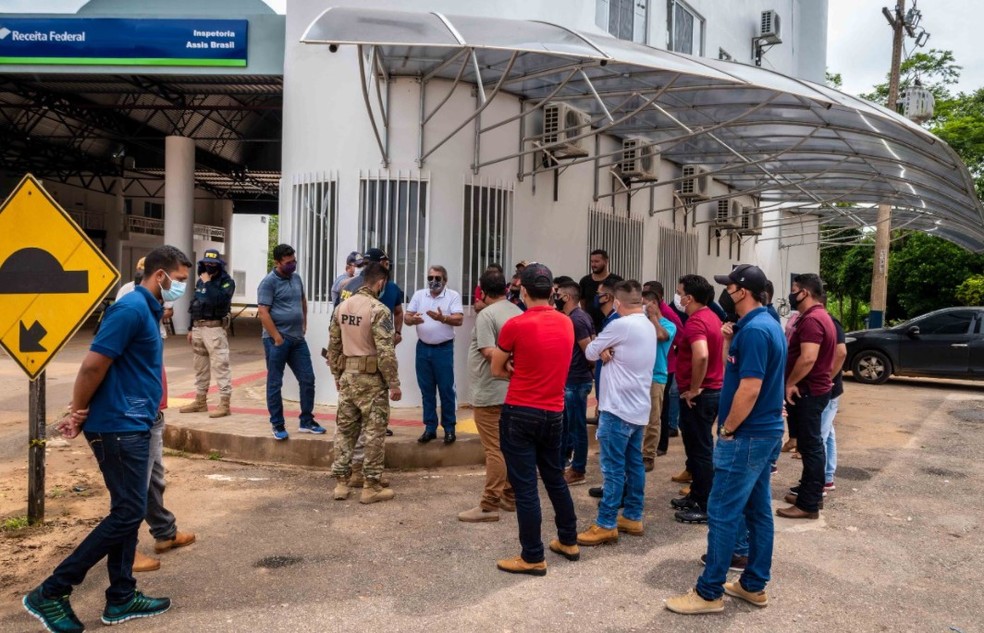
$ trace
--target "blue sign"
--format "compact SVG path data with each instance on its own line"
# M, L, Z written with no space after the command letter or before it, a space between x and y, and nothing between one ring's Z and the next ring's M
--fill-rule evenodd
M41 18L0 17L0 64L115 65L142 66L210 66L243 67L247 66L247 20L201 19Z

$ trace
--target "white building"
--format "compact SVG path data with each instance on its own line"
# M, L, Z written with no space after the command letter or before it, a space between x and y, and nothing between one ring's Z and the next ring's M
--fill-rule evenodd
M568 167L554 182L553 172L534 173L530 156L485 166L474 173L475 135L470 124L419 164L420 80L414 77L393 77L389 85L388 166L383 166L363 96L356 47L344 45L334 52L300 41L327 7L351 7L544 21L586 33L605 34L610 26L619 35L655 47L752 64L752 38L758 34L763 10L776 10L783 24L782 43L766 53L763 64L782 73L823 83L825 66L827 2L810 0L746 0L741 2L580 0L503 1L484 3L443 0L357 1L291 0L288 5L285 60L284 149L280 235L297 249L309 291L310 309L308 336L312 350L326 344L330 310L325 289L351 249L383 246L395 263L396 279L409 295L420 286L429 263L448 267L451 285L467 299L486 263L498 260L508 272L521 259L545 262L555 273L579 278L587 272L588 253L594 248L608 248L614 272L643 281L656 278L672 289L678 276L693 271L709 277L742 262L756 262L776 281L778 296L783 296L789 273L819 270L816 221L805 215L795 228L777 223L779 211L765 213L761 237L730 234L717 238L704 216L715 203L697 205L696 212L672 211L674 186L666 186L635 194L630 202L617 178L599 171L591 160ZM438 141L476 108L475 83L460 82L426 128L424 145ZM522 132L516 119L481 137L480 156L491 157L516 153ZM398 352L406 406L420 403L414 375L415 329L407 326ZM456 380L460 402L469 401L466 355L474 314L469 307L455 344ZM482 124L512 118L520 111L520 100L507 94L498 96L481 115ZM590 156L620 151L622 138L600 133L597 148L591 138L584 144ZM432 109L449 94L451 80L429 80L424 102ZM333 401L335 396L328 369L318 365L318 401ZM657 168L661 181L679 177L681 167L664 160ZM307 259L328 236L329 262ZM712 181L707 196L727 194L725 186ZM311 210L325 218L319 224Z

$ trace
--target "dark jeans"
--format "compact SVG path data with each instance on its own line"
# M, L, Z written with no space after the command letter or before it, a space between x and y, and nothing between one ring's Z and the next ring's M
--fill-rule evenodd
M86 433L85 437L98 463L110 496L110 512L42 584L44 596L56 597L70 594L74 586L81 584L89 570L105 557L111 584L106 592L107 602L117 604L126 602L132 598L136 585L132 570L139 528L146 512L148 485L148 463L150 455L150 432L131 432L127 433Z
M803 395L795 401L794 405L786 404L790 427L796 429L797 449L802 458L802 473L796 506L807 512L818 512L822 497L826 461L824 445L821 433L822 417L823 412L830 400L830 392L819 396Z
M522 559L531 564L544 561L544 549L541 537L541 509L537 483L538 469L554 510L558 538L563 545L575 545L577 537L577 521L573 503L563 472L561 453L561 440L563 432L563 413L504 404L500 421L500 444L506 463L508 477L515 494Z
M285 367L290 367L299 384L300 405L301 409L300 425L310 425L314 423L313 411L315 392L315 377L309 349L304 338L291 338L285 336L283 344L276 346L272 338L266 337L263 340L267 369L267 403L271 424L275 427L285 425L283 402L281 392Z
M748 556L748 563L740 579L741 585L750 592L763 591L770 578L774 533L771 500L771 470L772 456L780 447L783 435L779 432L761 435L745 435L740 433L732 438L719 438L714 453L714 480L708 503L708 543L705 569L698 580L696 588L699 594L706 599L713 600L721 597L728 570L733 554ZM746 551L741 551L741 543L747 531L748 540Z
M565 460L571 458L571 470L583 474L586 470L586 466L588 450L588 438L586 422L587 410L587 400L593 386L591 382L565 386L565 407L563 415L564 431L562 454Z
M693 406L689 406L682 400L680 404L680 428L687 457L687 469L692 476L690 497L705 509L713 480L713 426L718 410L720 390L705 390L693 400Z
M164 494L166 486L165 471L162 460L163 454L163 434L165 423L163 412L159 412L154 425L151 430L150 449L150 458L148 462L149 484L147 503L146 521L155 540L169 540L175 537L177 530L175 517L164 505Z
M664 394L660 416L660 436L657 448L658 452L665 452L668 450L670 411L670 404L671 393L674 382L674 373L669 373L664 391Z
M440 423L446 433L454 433L456 423L456 398L453 356L454 345L453 340L437 345L431 345L418 341L416 349L415 367L418 385L421 392L424 424L427 431L436 432L438 424L437 403L437 394L439 394L441 406Z

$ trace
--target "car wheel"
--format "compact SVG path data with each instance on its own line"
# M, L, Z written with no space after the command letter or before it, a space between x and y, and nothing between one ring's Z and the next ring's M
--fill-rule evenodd
M890 376L892 372L892 367L891 362L885 354L876 350L865 350L856 354L853 360L852 367L853 374L856 380L862 383L869 384L880 384L885 382Z

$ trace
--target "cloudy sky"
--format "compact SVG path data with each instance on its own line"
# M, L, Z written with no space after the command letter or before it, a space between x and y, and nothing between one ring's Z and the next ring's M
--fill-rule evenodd
M845 91L856 94L868 91L875 84L885 79L890 62L892 32L881 12L882 6L893 6L896 0L829 0L830 12L828 23L828 69L842 74ZM921 26L931 34L927 47L953 50L957 63L963 66L960 84L956 88L968 92L984 86L984 48L979 41L981 37L979 25L984 0L916 0L923 15ZM0 11L21 12L75 12L85 0L0 0ZM277 11L283 12L287 0L263 0ZM912 39L907 39L907 49L912 50Z

